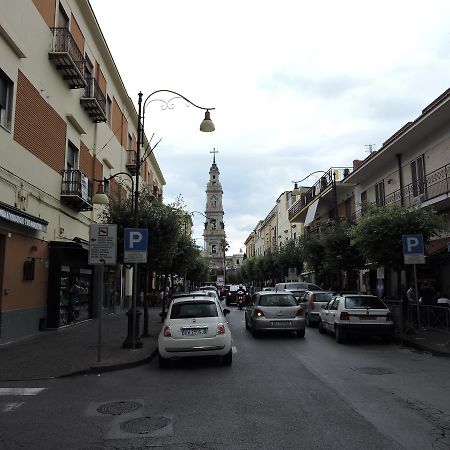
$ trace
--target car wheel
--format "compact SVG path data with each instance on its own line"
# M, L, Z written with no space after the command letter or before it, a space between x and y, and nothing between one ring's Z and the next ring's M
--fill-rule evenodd
M323 325L322 320L319 319L318 325L319 333L324 334L326 331Z
M382 336L382 339L385 344L390 344L392 340L392 336L388 335L384 336Z
M312 324L311 323L309 314L306 314L305 319L305 323L307 327L311 327Z
M257 333L259 332L255 330L252 324L250 326L250 331L253 337L256 338L257 338L259 333Z
M346 342L346 334L344 330L342 330L342 328L338 326L336 326L335 330L335 334L336 342L341 344Z
M232 363L232 350L230 349L229 353L228 353L224 356L222 356L222 365L226 366L230 366Z
M245 326L246 330L249 330L250 328L248 324L246 316L245 317Z
M158 359L159 363L159 367L162 368L168 368L170 364L170 361L166 358L165 358L160 355L159 355Z
M304 338L305 336L305 329L301 330L300 330L295 333L297 333L297 337L300 338Z

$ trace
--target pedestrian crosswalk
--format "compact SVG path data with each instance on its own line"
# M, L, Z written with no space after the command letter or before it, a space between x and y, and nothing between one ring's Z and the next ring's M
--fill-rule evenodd
M34 396L39 394L48 388L34 388L12 387L7 387L5 388L0 388L0 397L20 397L20 400L26 396ZM16 410L25 404L25 401L5 401L0 401L0 413L4 413L11 412Z

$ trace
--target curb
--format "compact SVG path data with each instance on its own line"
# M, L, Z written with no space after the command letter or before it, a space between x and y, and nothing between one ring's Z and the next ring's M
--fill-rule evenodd
M119 363L111 365L99 366L91 366L90 368L61 375L51 378L56 379L67 378L71 377L98 374L121 370L140 366L144 365L152 361L156 357L158 353L157 347L150 355L140 360L124 363Z
M448 352L441 351L433 348L407 339L403 339L399 336L395 336L394 338L399 344L404 346L413 348L432 354L433 356L446 357L450 357L450 353Z

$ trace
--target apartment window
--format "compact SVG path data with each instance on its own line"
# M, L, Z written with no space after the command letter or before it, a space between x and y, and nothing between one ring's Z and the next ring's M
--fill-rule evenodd
M216 244L212 244L211 247L211 252L212 254L216 254L217 252L217 248Z
M79 152L77 148L69 141L68 145L67 156L66 170L77 170L78 168L78 160Z
M411 162L412 181L413 189L413 196L418 197L423 194L425 194L425 174L424 159L424 155L422 155Z
M107 120L107 124L111 129L111 120L112 106L112 102L109 96L107 96L106 111Z
M132 138L131 134L128 133L128 137L127 148L129 150L131 150L132 146Z
M0 70L0 125L1 125L8 130L11 130L12 104L13 84L11 80L8 78L4 72Z
M385 203L385 197L384 180L383 180L375 184L375 189L376 205L379 206L383 206Z

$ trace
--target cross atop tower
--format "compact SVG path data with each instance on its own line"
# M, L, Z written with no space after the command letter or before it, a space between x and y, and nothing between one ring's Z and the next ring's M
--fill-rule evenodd
M217 163L215 161L215 154L220 152L218 151L214 148L212 149L214 150L209 152L214 154L213 159L213 164Z

